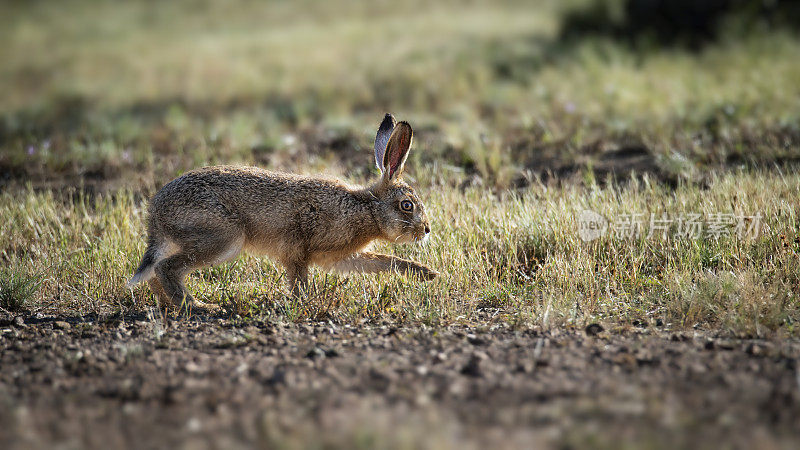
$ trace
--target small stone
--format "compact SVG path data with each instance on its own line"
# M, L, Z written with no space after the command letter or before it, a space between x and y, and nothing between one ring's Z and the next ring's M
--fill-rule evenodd
M461 370L461 374L474 377L480 377L484 374L481 368L481 362L487 358L486 354L480 352L476 352L471 355L469 360L465 366Z
M604 328L600 325L596 323L593 323L586 326L585 331L588 336L596 336L603 332Z
M737 346L732 342L728 340L719 340L715 342L716 349L717 348L718 348L722 350L734 350Z
M754 343L750 343L746 348L746 353L752 356L763 356L765 352L765 348L762 346L758 344Z
M281 369L275 369L271 375L267 380L267 383L273 385L282 385L288 383L288 379L286 371Z
M467 337L467 341L471 344L475 346L479 346L486 345L487 341L481 337L477 336L473 334L468 334Z
M429 404L430 404L431 400L429 396L423 393L418 395L414 398L414 404L417 406L425 406Z
M372 368L369 372L370 380L373 387L381 391L385 391L395 382L396 376L393 372L389 371L382 370L377 368Z
M691 341L692 337L684 333L675 333L671 335L670 340L673 342L684 342Z
M531 373L535 370L536 365L534 361L529 361L529 360L517 364L516 369L517 372L522 373Z
M386 337L395 335L400 330L396 327L390 327L384 334Z
M613 362L618 365L630 370L636 367L638 363L636 359L632 354L628 353L620 353L613 358Z
M66 331L70 329L71 329L71 325L67 322L63 321L55 321L53 324L53 329L56 330L62 330Z
M13 324L18 328L23 328L27 327L24 320L21 316L18 316L14 318Z
M323 358L326 356L326 352L322 349L318 347L315 347L310 350L309 351L306 355L307 358L315 359L316 358Z

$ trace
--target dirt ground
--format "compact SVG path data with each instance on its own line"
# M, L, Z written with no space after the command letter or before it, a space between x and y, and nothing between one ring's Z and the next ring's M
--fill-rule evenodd
M435 328L367 324L360 326L278 323L217 318L165 321L145 315L120 317L56 317L39 315L26 317L0 316L0 442L3 448L67 448L414 447L545 447L568 448L631 446L635 447L796 448L800 440L800 342L727 339L697 332L668 332L657 327L617 329L513 329L504 324L478 328L459 326Z

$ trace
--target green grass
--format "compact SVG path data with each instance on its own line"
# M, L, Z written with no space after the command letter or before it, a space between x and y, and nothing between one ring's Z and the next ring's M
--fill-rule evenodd
M117 3L69 1L9 5L0 20L0 113L0 168L4 185L0 200L0 263L26 274L45 274L26 308L84 312L109 308L140 308L154 303L146 287L128 291L123 286L144 250L145 199L173 176L205 164L243 163L306 173L327 172L359 183L372 175L370 150L375 126L387 109L414 125L416 138L408 172L431 211L434 233L427 247L378 248L428 263L444 275L430 284L391 275L369 276L313 275L317 291L307 303L286 303L281 269L252 255L193 275L189 287L199 299L222 304L241 315L276 315L293 320L386 320L431 323L503 321L565 327L598 320L622 324L660 320L674 328L702 327L752 335L798 334L798 197L800 176L790 163L800 161L800 46L794 36L781 31L720 42L694 54L672 49L641 53L609 40L561 42L556 39L563 9L586 2L468 2L321 3L175 2L154 8L145 2ZM628 214L761 214L763 227L756 238L598 240L584 243L578 236L575 215L586 208L612 218ZM593 170L606 164L609 151L631 145L646 148L650 175L626 177L633 166L621 161L614 179ZM546 181L546 173L563 168L572 175Z
M663 321L673 328L719 328L757 336L778 332L796 335L800 301L797 296L799 247L797 234L798 212L794 200L800 187L800 176L777 177L769 174L732 174L715 178L707 190L687 185L672 191L657 184L633 182L630 186L548 188L536 185L519 194L497 194L474 188L462 193L446 186L420 190L429 207L434 232L427 246L378 246L379 250L426 262L443 274L430 284L389 274L347 276L315 272L312 278L315 289L307 303L286 302L282 270L267 260L247 255L231 263L200 271L190 278L189 288L201 299L225 305L243 315L278 314L291 320L328 319L355 324L365 319L436 324L499 321L557 326L579 325L596 320L618 323ZM0 238L3 258L11 265L33 272L42 271L47 261L61 261L62 267L43 281L35 299L37 308L91 312L93 308L155 305L146 286L129 291L123 287L144 250L143 227L144 203L126 192L65 202L50 192L17 195L5 194L0 199L0 216L7 218L7 230ZM619 239L609 235L587 243L578 236L576 216L587 207L612 219L631 212L675 216L686 213L711 214L718 212L763 216L759 234L740 238L733 233L716 240L709 238L652 238Z
M23 310L26 306L30 306L35 295L41 284L40 276L36 275L30 275L13 267L7 267L0 271L0 309L10 312L15 312Z

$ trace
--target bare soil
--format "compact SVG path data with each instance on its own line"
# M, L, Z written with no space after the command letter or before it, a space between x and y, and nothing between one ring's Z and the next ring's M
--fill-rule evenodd
M670 333L657 328L622 328L610 333L596 326L581 330L458 326L434 328L423 326L304 324L201 318L167 321L144 316L112 317L4 316L0 316L0 442L3 448L230 448L259 446L406 447L618 447L621 443L639 447L788 448L800 445L800 342L721 338L701 333Z

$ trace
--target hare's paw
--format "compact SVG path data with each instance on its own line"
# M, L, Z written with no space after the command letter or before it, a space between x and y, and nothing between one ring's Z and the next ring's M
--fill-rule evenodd
M221 306L216 304L206 303L196 300L192 307L192 311L196 313L207 315L217 315L221 314L222 310Z
M415 264L413 272L415 274L421 278L426 281L430 281L436 278L439 274L438 272L424 265L420 264Z
M177 312L178 316L184 316L188 317L197 315L208 316L218 316L222 314L222 309L219 305L208 303L206 303L196 300L191 303L184 303Z
M427 272L423 275L423 277L426 281L430 281L434 279L439 276L439 272L436 271L432 269L426 267Z

